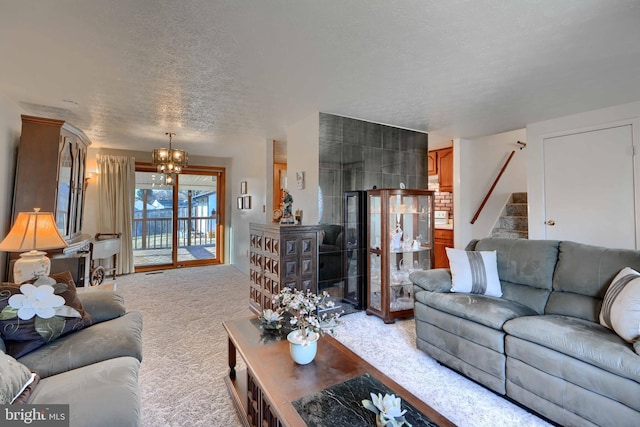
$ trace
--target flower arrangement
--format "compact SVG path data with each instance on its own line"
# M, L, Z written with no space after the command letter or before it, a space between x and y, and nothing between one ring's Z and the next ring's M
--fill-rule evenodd
M263 328L269 330L276 330L282 327L281 323L283 318L279 313L270 309L264 309L259 319Z
M288 322L290 328L299 330L302 337L306 339L311 331L320 334L328 333L333 334L339 318L343 312L338 312L318 314L318 309L330 309L334 307L334 303L329 299L330 295L325 291L318 295L309 290L303 291L284 287L280 293L273 297L272 303L275 310L264 310L261 319L264 325L268 318L274 322Z
M412 427L405 419L403 415L407 412L401 409L401 399L393 394L386 394L382 397L381 393L376 394L370 392L371 400L366 399L362 400L362 404L366 409L375 413L377 426L384 427L401 427L403 426Z

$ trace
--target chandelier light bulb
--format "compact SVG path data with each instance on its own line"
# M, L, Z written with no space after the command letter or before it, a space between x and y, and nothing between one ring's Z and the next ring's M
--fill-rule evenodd
M154 149L152 153L152 164L157 167L157 172L165 174L167 184L172 184L174 180L173 174L180 173L187 166L188 158L188 154L186 151L172 148L172 137L176 135L170 131L165 133L169 138L169 148L164 148Z

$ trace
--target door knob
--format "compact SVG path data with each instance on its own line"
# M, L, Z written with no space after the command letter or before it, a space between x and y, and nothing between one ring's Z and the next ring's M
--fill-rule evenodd
M555 225L555 221L553 220L548 220L546 223L546 225L553 226Z

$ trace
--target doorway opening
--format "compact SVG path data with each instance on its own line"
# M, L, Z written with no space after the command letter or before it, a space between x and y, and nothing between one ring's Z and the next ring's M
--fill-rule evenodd
M176 176L173 184L166 184L164 175L156 172L152 166L136 165L136 189L132 239L135 271L145 271L196 265L219 264L223 263L224 245L224 168L199 168L195 170L188 169Z

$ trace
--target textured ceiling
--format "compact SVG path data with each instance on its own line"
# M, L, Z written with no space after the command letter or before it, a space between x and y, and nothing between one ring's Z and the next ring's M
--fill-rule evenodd
M430 132L446 137L473 137L521 128L528 123L640 99L640 1L602 0L347 0L234 0L230 1L194 0L173 1L149 0L0 0L0 92L21 105L25 113L64 119L83 129L97 147L149 149L165 143L164 131L176 131L174 145L200 155L223 155L225 144L253 138L286 139L286 127L316 110Z

